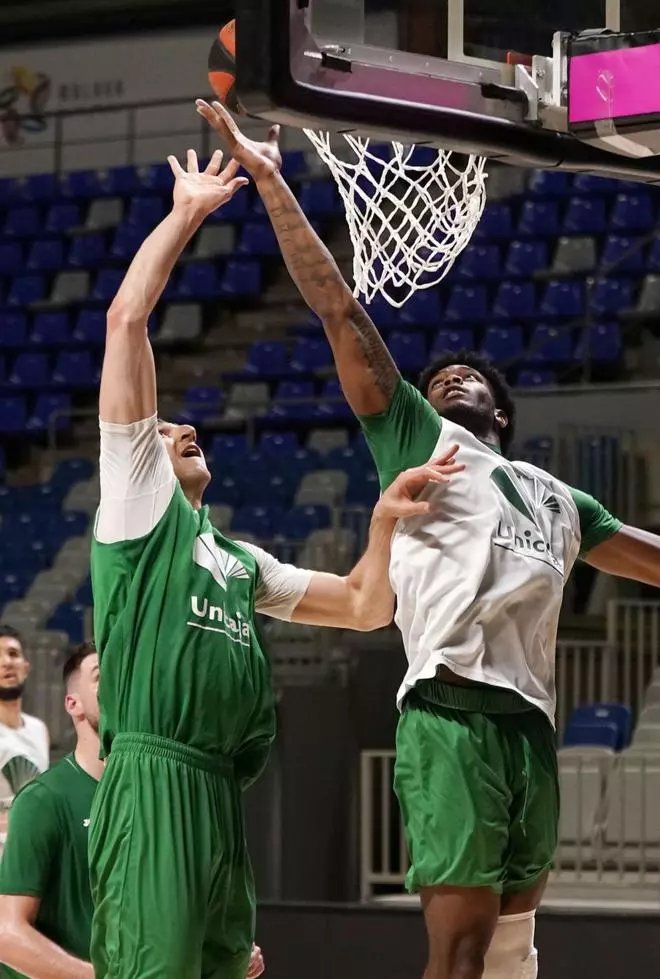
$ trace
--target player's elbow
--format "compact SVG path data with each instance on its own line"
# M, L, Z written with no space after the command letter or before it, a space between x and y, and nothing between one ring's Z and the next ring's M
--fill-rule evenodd
M133 332L137 330L146 330L148 315L139 302L124 298L117 296L113 301L107 312L106 322L107 336L114 333Z
M370 632L391 625L394 609L393 603L379 603L372 601L365 601L359 598L355 604L353 611L353 622L352 627L355 631Z

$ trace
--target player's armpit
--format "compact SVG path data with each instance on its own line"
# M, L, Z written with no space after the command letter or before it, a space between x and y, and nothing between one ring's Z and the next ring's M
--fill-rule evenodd
M623 525L618 532L605 541L593 547L585 556L585 561L598 570L654 586L660 587L660 536L628 525Z

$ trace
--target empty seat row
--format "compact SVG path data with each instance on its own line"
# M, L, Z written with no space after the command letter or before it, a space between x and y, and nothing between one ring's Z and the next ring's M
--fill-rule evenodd
M488 203L475 233L475 240L500 240L521 236L556 237L562 234L601 234L611 229L627 232L650 231L655 227L658 198L644 191L618 193L612 202L606 196L571 196L566 201L529 199L523 202L519 208L509 202Z

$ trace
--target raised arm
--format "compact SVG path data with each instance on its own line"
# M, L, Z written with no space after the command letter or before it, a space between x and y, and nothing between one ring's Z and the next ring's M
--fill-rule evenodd
M586 556L586 562L601 571L660 588L660 536L628 525L623 525L613 536L592 548Z
M217 101L211 106L200 100L197 104L198 110L225 140L233 156L252 176L271 220L287 267L304 300L321 321L331 346L343 391L353 411L358 415L378 414L386 410L392 399L400 374L376 328L345 282L332 256L313 229L280 173L281 159L277 143L278 127L272 127L268 143L257 143L245 138L230 115Z
M104 423L131 424L156 414L156 381L153 355L147 332L147 321L162 293L179 256L207 215L231 198L238 188L247 183L247 179L235 177L239 164L233 161L220 173L222 154L216 152L203 174L199 172L196 154L189 149L187 171L183 170L174 157L168 158L175 177L172 210L144 242L134 258L123 282L108 311L106 341L100 392L100 417Z
M256 555L262 577L257 592L257 611L302 624L371 631L389 624L393 616L394 596L389 583L390 546L393 531L398 520L427 514L430 510L430 503L416 498L429 482L446 483L453 474L463 470L464 466L454 461L459 446L453 444L442 456L423 465L401 473L384 492L373 510L367 549L361 559L347 576L307 571L280 564L272 557L253 545L244 544Z

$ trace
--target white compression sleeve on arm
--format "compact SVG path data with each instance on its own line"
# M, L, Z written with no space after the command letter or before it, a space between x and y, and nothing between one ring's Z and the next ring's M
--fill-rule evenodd
M253 544L241 541L235 541L255 556L259 570L259 578L255 598L256 611L286 621L290 621L295 608L307 591L313 572L280 562L267 552Z
M485 959L483 979L536 979L538 972L537 952L534 946L535 910L518 914L500 916Z

